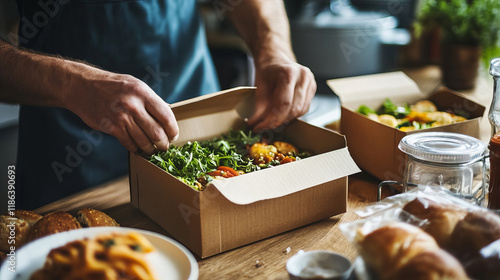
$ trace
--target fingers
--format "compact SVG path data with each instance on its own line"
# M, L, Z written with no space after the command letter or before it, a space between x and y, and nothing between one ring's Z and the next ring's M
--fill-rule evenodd
M146 101L143 107L133 113L133 120L131 120L132 126L127 128L129 133L139 147L146 153L151 154L155 151L155 147L159 150L167 150L171 141L175 140L178 136L179 130L174 114L168 104L154 94L151 99ZM133 125L134 121L137 125Z
M149 155L153 154L156 150L153 144L153 143L140 126L134 119L130 119L127 123L126 130L128 134L133 140L138 147L144 152Z
M135 153L139 152L139 148L135 143L135 142L130 136L127 130L124 128L122 132L117 134L116 133L116 137L121 144L123 146L129 151Z
M255 95L256 95L256 99L255 110L253 115L248 122L248 126L253 126L262 121L262 118L267 109L268 105L270 99L266 96L266 93L271 91L273 89L266 86L269 84L265 83L258 83L258 84Z
M302 116L308 112L309 110L310 105L315 94L317 89L317 85L313 75L311 71L307 67L307 72L309 72L308 77L309 75L309 81L308 86L306 91L306 95L305 102L304 102L302 110L298 116Z
M137 152L142 151L148 155L152 154L157 150L164 150L168 149L170 142L162 126L144 110L140 115L135 114L134 115L123 114L120 118L120 125L114 126L115 128L110 134L116 137L125 148L131 152Z
M169 139L162 126L145 111L144 113L135 117L133 120L136 124L127 129L129 133L136 142L136 143L145 153L152 154L155 150L153 143L157 148L159 150L164 150L168 149L169 145Z
M130 75L115 74L99 70L93 70L94 75L90 83L83 83L82 90L91 93L94 98L86 98L79 100L80 106L73 110L78 114L87 125L116 137L127 150L134 152L141 150L151 155L156 149L163 150L168 149L171 140L175 140L179 133L179 129L174 115L169 105L165 102L144 82Z
M312 73L308 68L295 64L299 67L291 70L294 71L289 71L287 75L281 77L279 76L275 77L274 81L266 81L270 83L273 82L277 83L272 92L262 93L256 97L261 100L255 105L262 107L256 109L256 114L252 117L252 121L248 124L254 126L254 131L259 131L268 128L272 129L289 122L295 118L304 115L307 111L316 91L317 86Z
M179 129L177 124L176 119L171 109L166 102L165 102L158 97L154 100L146 104L146 110L156 121L163 130L168 140L173 141L177 139L179 134ZM165 151L168 147L164 147Z
M127 107L128 109L120 112L116 119L116 125L112 135L118 138L121 144L131 152L137 152L141 150L148 155L152 154L157 150L167 150L171 140L175 140L178 135L178 127L173 113L167 103L160 99L150 101L146 98L145 102L140 102L137 100L132 101Z
M259 131L266 128L275 128L281 125L286 120L293 105L294 97L293 95L294 91L294 84L282 81L280 81L276 86L271 94L272 100L268 101L268 105L265 111L261 116L260 120L254 127L254 131Z

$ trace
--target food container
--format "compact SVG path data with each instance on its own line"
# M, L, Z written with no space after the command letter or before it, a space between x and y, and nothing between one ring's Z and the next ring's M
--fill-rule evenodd
M442 132L424 132L409 135L404 137L399 144L399 149L408 155L403 181L403 192L407 191L418 185L442 187L456 196L479 203L485 197L482 168L481 168L486 146L483 142L475 138L462 134ZM481 178L479 181L477 177Z
M349 154L344 137L330 130L314 126L299 120L294 120L285 127L265 131L267 136L272 137L279 133L297 147L310 152L312 156L298 161L222 180L214 180L202 191L197 191L141 156L130 152L129 162L131 203L154 221L185 246L202 258L210 256L266 238L301 226L345 212L347 205L347 176L360 171ZM196 141L212 139L233 129L242 129L245 125L245 119L252 117L255 100L255 88L236 88L172 104L172 108L179 125L180 137L171 144L180 146L189 141Z
M400 151L397 147L402 138L410 134L435 131L459 133L479 138L480 118L484 115L485 107L466 98L460 93L442 87L429 94L422 93L414 81L402 72L386 73L338 79L329 80L328 85L340 98L342 105L341 109L340 132L345 135L353 158L358 165L364 170L383 181L387 180L402 181L407 159L406 154ZM447 111L460 112L460 115L468 120L452 124L405 132L371 119L357 112L360 105L365 105L371 108L378 108L387 97L396 104L401 104L405 103L412 104L422 100L430 100L436 105L439 111Z

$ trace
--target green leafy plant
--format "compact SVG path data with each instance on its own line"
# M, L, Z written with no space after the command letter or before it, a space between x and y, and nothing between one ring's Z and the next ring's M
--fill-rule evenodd
M423 28L433 28L437 26L441 28L444 43L465 45L472 46L480 46L482 49L483 59L489 66L489 60L496 56L500 56L500 0L423 0L416 26L417 34L421 32Z

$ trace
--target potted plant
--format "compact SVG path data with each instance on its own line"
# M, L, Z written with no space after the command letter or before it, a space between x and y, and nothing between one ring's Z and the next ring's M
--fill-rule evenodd
M500 36L500 0L423 0L416 27L419 32L424 28L439 28L441 32L441 62L442 78L445 85L454 89L468 89L474 87L478 72L481 56L488 66L491 58L500 56L499 40Z

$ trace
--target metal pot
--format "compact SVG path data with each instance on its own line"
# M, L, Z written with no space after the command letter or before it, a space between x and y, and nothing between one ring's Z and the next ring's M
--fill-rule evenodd
M331 0L329 6L322 8L320 1L311 1L306 4L297 18L291 20L291 29L292 43L298 62L309 67L319 79L359 75L390 71L396 67L397 53L397 47L408 44L410 40L409 32L404 29L397 29L398 22L394 16L379 12L360 12L353 8L348 0Z

